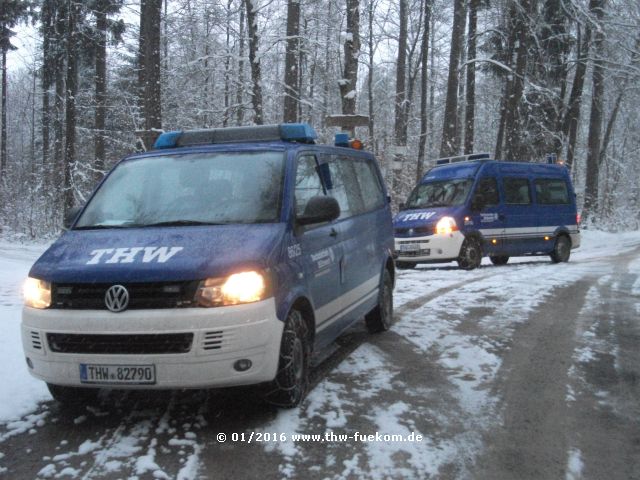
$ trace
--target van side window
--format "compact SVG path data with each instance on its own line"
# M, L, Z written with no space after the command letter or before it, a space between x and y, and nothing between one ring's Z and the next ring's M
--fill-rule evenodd
M298 158L297 165L295 185L295 210L297 217L302 215L308 202L312 197L325 194L321 179L318 173L315 157L311 155L306 155Z
M371 162L356 159L353 163L358 183L360 187L360 191L364 205L364 210L367 212L375 210L385 205L385 199L380 180L374 169L374 167Z
M537 179L534 181L537 203L547 205L570 204L567 185L564 179Z
M364 206L359 184L358 183L353 159L347 157L331 156L331 160L328 164L332 182L332 187L328 193L338 201L341 211L339 219L347 218L364 212Z
M481 178L478 184L476 192L482 195L487 206L493 206L499 204L499 197L497 181L494 177L486 177L485 178Z
M524 178L503 178L503 184L505 195L505 204L515 204L522 205L531 204L531 199L528 179Z

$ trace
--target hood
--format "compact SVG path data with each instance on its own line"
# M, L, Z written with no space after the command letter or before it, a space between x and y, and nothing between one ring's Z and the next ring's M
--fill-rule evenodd
M465 206L451 206L449 207L437 207L422 209L409 209L401 211L394 217L393 223L395 228L411 228L420 227L437 223L438 220L445 216L458 218Z
M248 225L195 226L67 231L36 261L30 272L30 276L57 283L89 283L187 281L227 275L241 268L267 268L278 259L286 224L253 224Z

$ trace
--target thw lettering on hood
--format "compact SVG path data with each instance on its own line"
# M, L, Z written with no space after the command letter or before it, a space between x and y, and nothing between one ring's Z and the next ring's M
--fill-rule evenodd
M89 254L93 257L85 264L92 265L103 263L107 264L124 263L133 263L137 261L144 263L152 263L150 262L164 263L184 248L180 246L172 247L163 246L159 247L124 247L118 248L96 249Z
M436 214L435 210L430 212L425 212L413 213L405 214L402 218L401 216L400 221L424 220L428 220Z

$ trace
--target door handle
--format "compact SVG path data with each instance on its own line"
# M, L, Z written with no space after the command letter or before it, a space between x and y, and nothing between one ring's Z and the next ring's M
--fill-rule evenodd
M332 228L329 235L332 237L337 237L338 233L336 229L334 228Z

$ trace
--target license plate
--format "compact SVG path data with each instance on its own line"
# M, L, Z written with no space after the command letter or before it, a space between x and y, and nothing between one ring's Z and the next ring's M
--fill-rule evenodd
M92 364L80 364L80 379L81 383L96 384L108 384L117 385L130 384L135 385L156 384L155 365L114 365Z
M400 251L403 252L412 252L419 251L420 249L420 244L418 243L402 243L404 244L400 244Z

